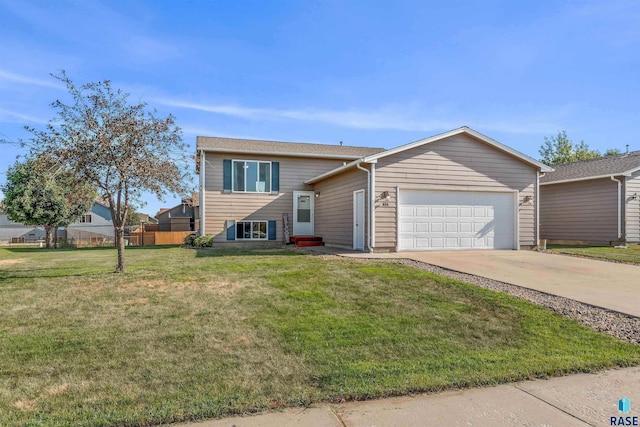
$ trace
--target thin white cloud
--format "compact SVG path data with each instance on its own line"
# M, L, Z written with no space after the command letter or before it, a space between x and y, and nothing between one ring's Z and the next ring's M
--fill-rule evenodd
M51 77L51 80L46 80L23 75L12 72L2 69L0 69L0 80L16 83L28 85L32 85L51 88L58 89L64 89L63 85L56 83Z
M0 122L11 123L18 123L29 122L39 124L47 124L49 121L38 117L13 111L0 108Z
M429 132L453 129L465 125L490 130L510 133L533 134L558 128L557 124L552 119L545 117L516 117L496 119L489 117L480 118L467 113L463 118L460 114L449 113L454 118L439 119L444 113L432 113L409 107L405 108L396 107L381 109L377 111L304 109L300 110L252 108L233 105L208 104L185 101L167 98L153 98L152 102L172 107L194 110L251 120L280 121L290 120L323 123L350 128L369 130L391 130Z

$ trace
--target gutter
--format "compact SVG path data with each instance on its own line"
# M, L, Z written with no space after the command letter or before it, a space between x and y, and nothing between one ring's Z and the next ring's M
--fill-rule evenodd
M616 176L629 176L630 174L628 170L627 172L623 172L615 175L608 174L604 175L593 176L571 179L561 180L541 183L542 186L547 185L551 185L564 183L584 181L597 179L608 178Z
M198 148L199 150L217 153L243 154L250 155L261 155L272 156L293 157L318 158L349 160L353 160L362 158L362 155L347 155L325 154L303 153L280 152L264 151L253 151L234 149L218 149L212 148L208 149L204 148Z
M369 169L363 168L359 161L355 165L358 169L367 173L367 191L369 191L369 195L368 212L369 213L368 217L367 226L368 224L367 231L367 249L369 253L373 252L371 244L371 205L370 201L372 197L371 194L371 173Z
M617 211L618 239L622 239L622 231L621 224L622 220L621 215L622 215L621 202L621 191L622 181L618 180L612 176L610 177L612 181L617 182Z

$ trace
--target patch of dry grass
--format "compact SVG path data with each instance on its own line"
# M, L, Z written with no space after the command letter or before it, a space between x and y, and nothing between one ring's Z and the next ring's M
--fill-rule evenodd
M125 275L112 274L114 251L107 249L61 251L0 249L0 261L24 260L4 263L0 271L0 425L146 425L258 411L319 401L361 398L477 385L640 362L638 348L588 330L549 311L515 299L398 265L306 256L287 251L195 251L176 248L127 250L129 272Z

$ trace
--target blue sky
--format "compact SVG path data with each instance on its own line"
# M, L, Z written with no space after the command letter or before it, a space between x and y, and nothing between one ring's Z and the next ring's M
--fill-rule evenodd
M60 1L0 0L0 139L26 138L23 125L40 127L55 115L49 104L66 93L49 74L64 68L77 84L106 79L130 93L133 101L143 100L162 115L173 113L183 131L184 140L193 149L196 135L219 136L368 146L389 148L466 125L535 158L544 137L565 129L571 139L602 151L612 148L640 150L640 5L639 1L439 1L236 1L93 1ZM0 145L0 183L20 150ZM178 204L178 197L161 202L149 197L143 211L153 214L161 207Z

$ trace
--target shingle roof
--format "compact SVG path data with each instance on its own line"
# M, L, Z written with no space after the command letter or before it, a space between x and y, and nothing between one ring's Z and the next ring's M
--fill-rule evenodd
M320 144L293 142L284 142L260 140L239 139L233 138L209 137L197 136L197 149L202 149L221 152L236 152L263 153L300 156L309 155L342 158L351 158L355 159L384 151L386 150L382 148L376 148Z
M636 169L640 169L640 151L635 151L625 154L606 156L601 158L570 163L553 166L555 171L546 173L546 175L539 180L541 184L547 183L580 180L605 176L620 175Z

